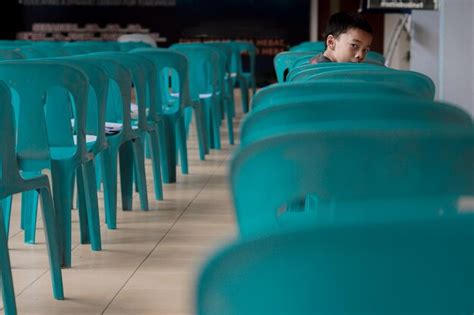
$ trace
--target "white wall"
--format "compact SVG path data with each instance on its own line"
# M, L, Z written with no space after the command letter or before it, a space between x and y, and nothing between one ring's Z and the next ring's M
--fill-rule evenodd
M390 62L390 67L395 69L406 70L410 69L409 55L410 49L410 43L409 34L404 30L403 30L396 46ZM384 21L384 55L387 59L388 55L389 45L395 30L400 20L405 16L401 14L385 14Z
M412 11L413 33L411 44L411 69L425 74L431 77L437 86L437 98L458 105L474 115L474 69L473 65L474 51L474 25L473 21L474 11L474 0L440 0L439 11Z

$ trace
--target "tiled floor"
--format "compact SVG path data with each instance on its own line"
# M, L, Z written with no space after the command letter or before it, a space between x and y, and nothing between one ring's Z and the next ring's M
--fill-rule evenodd
M150 162L147 163L150 212L138 211L138 196L134 196L134 212L118 212L118 229L112 231L101 225L103 245L102 252L91 252L89 245L79 245L77 211L73 211L73 268L63 270L65 301L57 301L53 299L48 265L41 222L38 223L37 245L27 245L23 244L23 233L19 228L19 195L15 198L13 210L9 243L18 310L20 314L193 314L195 281L200 267L212 251L235 236L235 223L227 183L227 168L230 155L235 147L228 144L227 131L224 125L221 131L223 148L219 151L212 150L206 161L199 161L195 133L191 133L189 144L189 175L181 175L178 167L177 183L164 185L164 201L153 201L153 181ZM237 130L242 115L238 114L235 124ZM101 218L103 222L103 205L100 193ZM238 100L237 109L241 108Z

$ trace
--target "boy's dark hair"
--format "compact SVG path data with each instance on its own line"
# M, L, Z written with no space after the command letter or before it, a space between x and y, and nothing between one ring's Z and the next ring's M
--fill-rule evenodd
M368 22L364 18L361 14L348 12L339 12L334 14L330 17L328 25L324 33L324 41L326 42L328 36L332 35L336 38L341 34L346 32L352 28L360 29L370 34L374 34L372 28Z

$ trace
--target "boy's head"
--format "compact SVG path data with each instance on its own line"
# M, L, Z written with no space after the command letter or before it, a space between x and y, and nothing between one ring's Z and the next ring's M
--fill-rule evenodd
M339 12L331 16L325 34L326 50L324 54L330 59L335 62L362 62L365 58L370 48L373 39L372 32L372 28L368 22L359 14L355 13L351 13Z

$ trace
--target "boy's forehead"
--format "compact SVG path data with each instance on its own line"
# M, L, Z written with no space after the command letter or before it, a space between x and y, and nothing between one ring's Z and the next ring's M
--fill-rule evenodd
M369 45L372 41L373 36L369 33L361 29L357 28L350 28L345 32L340 35L345 35L351 39L356 40L363 43L368 43Z

